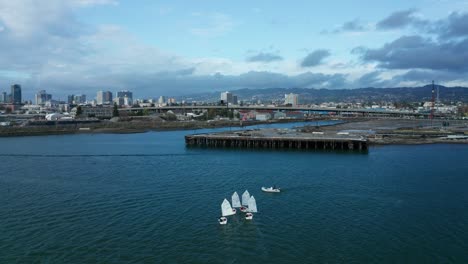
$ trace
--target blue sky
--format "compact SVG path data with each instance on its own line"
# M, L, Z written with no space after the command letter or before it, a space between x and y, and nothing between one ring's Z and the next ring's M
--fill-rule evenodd
M431 0L399 1L214 1L202 0L196 1L58 0L24 0L12 1L0 0L0 91L5 90L13 83L21 83L26 95L31 95L42 88L61 96L69 94L85 93L92 97L97 90L117 91L123 89L133 90L138 97L155 97L244 88L297 87L338 89L344 88L413 86L426 84L433 79L446 86L468 85L468 18L468 1Z

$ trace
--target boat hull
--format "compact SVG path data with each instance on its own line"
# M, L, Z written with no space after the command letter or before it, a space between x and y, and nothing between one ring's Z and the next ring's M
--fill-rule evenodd
M263 192L277 193L281 192L280 191L279 187L278 189L274 189L271 187L266 188L268 187L263 187L261 188Z
M227 218L225 217L220 217L218 220L219 224L222 225L226 225L227 223Z

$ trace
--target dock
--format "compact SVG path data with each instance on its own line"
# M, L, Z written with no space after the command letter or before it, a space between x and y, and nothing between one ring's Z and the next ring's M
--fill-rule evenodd
M366 151L368 147L367 138L361 135L354 135L325 132L316 132L306 133L290 129L265 129L261 130L253 130L200 134L189 135L185 136L186 146L211 147L229 148L274 149L291 149L314 150L333 150L356 151Z

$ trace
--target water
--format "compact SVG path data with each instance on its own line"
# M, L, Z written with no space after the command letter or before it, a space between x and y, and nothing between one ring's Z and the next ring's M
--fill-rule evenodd
M359 263L368 262L427 263L468 262L468 145L436 145L372 147L367 154L327 152L233 150L185 148L183 136L194 131L136 133L7 138L0 138L0 263L142 263L323 263ZM221 202L235 191L240 194L246 189L256 197L259 213L248 223L238 215L230 218L226 227L217 223ZM282 187L283 192L279 194L261 193L260 187L274 185Z

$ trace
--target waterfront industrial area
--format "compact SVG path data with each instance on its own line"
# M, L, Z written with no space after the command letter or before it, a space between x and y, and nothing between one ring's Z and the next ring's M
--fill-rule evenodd
M361 103L340 102L336 103L308 104L301 103L300 95L291 93L284 96L283 100L264 102L249 100L240 100L231 92L222 92L218 100L207 102L187 102L161 96L157 99L134 100L132 91L119 91L115 98L110 91L99 91L95 99L87 101L85 96L70 95L67 102L52 100L52 95L40 90L35 97L35 103L21 100L21 86L16 84L11 86L11 94L2 93L0 100L0 136L19 136L86 133L131 133L162 130L190 130L221 127L245 127L262 124L293 122L305 122L306 126L288 130L279 130L273 129L257 131L227 132L210 135L195 135L186 137L186 145L234 147L320 149L366 150L369 144L412 144L449 142L468 143L468 134L467 105L461 101L448 104L441 103L433 88L431 101L418 103L419 107L411 109L396 103L374 103L365 107ZM334 121L329 126L318 126L318 121Z

